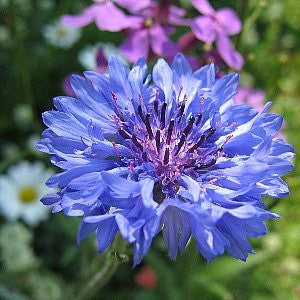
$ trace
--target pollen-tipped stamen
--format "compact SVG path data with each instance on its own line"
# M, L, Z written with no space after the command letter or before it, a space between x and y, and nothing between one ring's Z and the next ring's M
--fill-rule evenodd
M160 143L161 145L160 136L160 130L157 130L155 138L156 144L157 152L160 153Z
M124 129L120 128L119 127L118 131L121 136L125 139L131 139L131 137Z
M210 129L206 136L206 139L210 137L210 136L216 132L216 128L213 127L211 128Z
M167 138L166 142L169 146L171 140L172 132L173 132L174 124L175 120L173 118L170 122L169 127L168 126Z
M144 117L141 104L139 104L138 107L138 114L140 117L142 121L144 121Z
M198 126L202 119L202 114L200 113L198 113L197 118L195 125Z
M181 149L184 143L185 143L186 137L185 133L183 133L177 146L177 149L175 155L177 155Z
M166 112L167 104L165 101L161 109L160 122L161 122L160 126L161 124L160 128L163 129L165 128L165 122Z
M192 116L193 117L190 117L189 121L183 132L187 137L190 132L192 128L193 124L195 120L196 119Z
M164 156L163 162L165 165L168 164L169 160L169 148L166 148Z
M136 135L133 134L131 138L132 141L134 145L140 149L142 151L143 151L143 147L139 142L137 139Z
M149 138L152 140L154 137L150 122L150 113L147 113L146 117L145 118L145 124L148 134L149 134Z
M206 136L203 134L202 134L199 141L191 147L188 151L190 153L194 152L205 140Z

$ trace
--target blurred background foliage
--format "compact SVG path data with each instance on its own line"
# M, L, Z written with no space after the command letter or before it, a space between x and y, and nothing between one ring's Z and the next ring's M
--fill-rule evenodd
M285 178L291 188L291 196L281 200L265 200L282 218L268 222L269 234L252 242L257 254L251 255L246 264L225 255L208 264L195 252L195 244L191 242L185 254L173 262L168 258L160 235L155 239L150 251L140 266L132 270L130 261L117 258L118 269L106 286L96 286L97 293L94 299L134 299L138 300L155 299L249 299L261 300L274 299L300 299L300 168L299 159L296 154L294 171ZM83 29L80 39L69 49L60 48L50 43L43 33L45 26L54 22L63 14L80 12L91 1L49 0L0 0L0 69L1 90L0 95L0 171L3 175L14 164L25 159L31 161L40 160L50 167L47 157L37 153L33 146L42 129L41 112L52 108L52 98L63 93L61 86L66 74L84 71L77 58L80 51L88 44L94 45L98 42L111 42L118 46L123 38L122 33L100 32L94 24ZM93 237L86 238L79 248L75 246L76 232L80 220L59 215L52 215L33 230L21 221L10 223L0 217L0 257L1 261L0 286L0 299L72 299L80 296L89 281L105 263L105 259L113 259L113 246L109 254L100 256L96 255L96 245ZM268 99L273 101L272 110L283 115L285 120L284 136L296 149L300 149L300 107L299 103L300 87L300 0L225 0L210 1L215 8L229 6L236 10L243 22L243 31L234 40L236 48L244 55L246 63L241 75L241 84L265 90ZM197 15L188 0L180 0L176 3L186 8L190 16Z

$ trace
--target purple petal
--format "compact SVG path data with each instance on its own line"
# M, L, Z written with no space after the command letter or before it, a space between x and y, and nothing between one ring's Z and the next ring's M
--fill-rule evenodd
M197 70L198 68L199 70L200 64L199 57L197 56L186 56L186 58L190 65L193 71Z
M179 52L178 46L169 39L166 33L162 27L157 25L152 26L150 29L151 43L151 47L154 53L161 56L173 57L177 52Z
M98 10L98 6L100 5L94 4L84 9L82 13L77 15L66 15L62 16L60 20L62 24L71 26L76 27L83 27L93 22Z
M247 104L252 107L259 111L263 108L266 96L264 91L257 89L252 89L248 87L240 87L237 94L234 99L235 104Z
M97 6L98 7L97 14L96 13L95 20L96 24L99 29L104 30L115 32L120 31L126 28L130 28L131 26L131 18L123 13L123 11L118 8L111 2L107 2Z
M108 62L103 50L103 48L99 48L97 51L96 55L97 71L101 73L106 73L108 68Z
M65 94L71 97L75 97L75 94L70 83L71 74L70 76L70 74L66 76L63 80L62 84L62 88Z
M234 49L232 44L230 40L227 36L223 35L218 35L216 42L217 48L221 57L228 66L236 70L241 70L244 64L244 60L241 54Z
M242 25L241 21L233 10L229 8L222 8L216 13L216 17L218 21L222 26L224 31L227 35L233 35L237 34L241 31L242 27Z
M207 0L191 0L193 6L200 12L204 15L213 15L215 14L215 10L213 8Z
M204 42L208 43L212 43L216 38L216 33L213 22L211 18L212 17L200 16L202 17L197 17L192 24L192 30L196 37L198 39Z
M137 0L139 1L133 0L114 0L114 2L123 7L127 9L131 12L136 12L142 9L149 7L152 1L150 0Z
M126 56L128 60L132 61L133 62L140 58L141 57L148 58L149 48L149 40L148 31L147 29L143 29L141 30L131 31L126 41L120 46L120 50L124 56Z
M184 9L173 5L172 5L169 7L168 22L173 25L178 25L189 26L191 22L191 20L189 19L184 19L186 12Z

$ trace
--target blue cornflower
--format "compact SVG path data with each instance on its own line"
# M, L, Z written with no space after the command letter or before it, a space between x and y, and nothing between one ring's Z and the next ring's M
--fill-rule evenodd
M237 74L230 74L216 80L216 70L213 64L205 66L193 73L185 58L179 53L175 58L171 67L160 58L154 67L152 77L146 74L147 68L144 59L138 60L131 71L113 56L109 61L109 74L85 72L84 77L73 75L71 82L76 98L60 97L53 99L57 110L45 112L43 116L44 123L48 126L37 146L39 150L52 154L52 163L65 170L46 181L49 187L58 188L60 192L46 195L41 202L53 207L53 212L63 211L66 215L83 217L78 233L78 242L95 230L100 254L108 247L118 231L130 243L134 243L134 265L138 264L147 252L155 235L161 231L170 257L175 260L178 250L183 253L191 236L195 238L197 250L209 261L225 251L235 258L246 260L248 253L254 252L247 239L267 234L264 220L278 216L268 211L262 200L262 196L281 197L288 195L288 187L280 177L292 169L293 148L285 141L272 137L282 126L282 116L268 112L269 104L259 113L247 105L234 105L232 97L236 94L239 78Z

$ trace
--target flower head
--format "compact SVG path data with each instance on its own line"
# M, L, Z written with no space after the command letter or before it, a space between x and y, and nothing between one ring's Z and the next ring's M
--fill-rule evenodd
M43 29L43 35L47 42L52 45L61 48L67 49L71 47L77 42L81 35L81 33L80 29L71 27L66 25L63 25L57 22L55 23L46 25Z
M207 43L211 43L214 41L216 41L217 48L222 59L232 68L239 70L243 67L244 62L243 58L240 53L235 50L229 38L229 36L238 34L241 30L242 26L241 21L233 10L229 8L223 8L216 12L207 0L192 0L192 4L197 10L204 15L196 18L192 23L192 30L196 37L200 40Z
M52 206L54 212L62 211L69 216L83 216L78 235L78 242L93 231L97 232L98 252L102 252L108 247L118 231L129 242L134 244L134 264L138 264L147 252L155 235L161 231L170 257L175 259L179 250L182 254L191 236L195 238L198 251L209 261L226 251L233 257L245 260L254 251L246 238L264 235L266 231L263 221L278 216L267 210L261 196L280 197L288 195L288 186L279 178L292 169L293 148L283 140L271 138L281 128L282 116L267 112L269 104L259 113L246 105L234 105L233 101L238 85L238 74L232 74L216 79L216 70L213 64L205 66L193 73L189 64L182 55L178 54L170 67L163 59L159 59L153 69L151 85L145 61L140 58L130 70L114 57L109 57L109 75L92 72L84 72L85 77L73 76L71 82L76 98L60 97L54 99L55 110L43 113L44 123L48 126L37 146L39 150L52 154L52 162L65 171L51 177L47 182L49 187L62 189L57 194L50 194L41 199L44 204Z
M9 169L7 175L0 176L0 211L8 221L13 221L21 217L28 225L33 226L37 225L40 221L44 220L48 217L49 211L46 207L41 206L38 200L44 195L50 191L44 184L46 179L53 174L53 172L45 169L43 165L40 162L30 163L26 161L22 161Z

